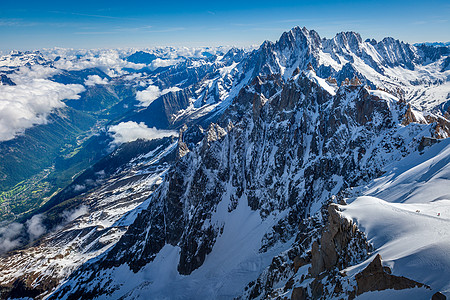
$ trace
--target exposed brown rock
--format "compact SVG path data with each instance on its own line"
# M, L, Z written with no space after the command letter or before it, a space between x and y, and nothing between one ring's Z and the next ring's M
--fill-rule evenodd
M437 293L433 294L431 300L446 300L447 298L446 296L439 292L435 292Z
M449 114L450 110L450 106L448 109L449 110L445 112L443 116L446 120L450 120L450 112Z
M382 264L381 256L379 253L375 258L364 270L359 273L355 275L355 277L357 284L356 295L360 295L366 292L373 291L380 291L388 289L392 289L399 290L426 286L423 284L407 278L406 277L391 275L391 271L389 267L383 267Z
M346 86L350 84L350 80L347 78L345 78L344 81L341 82L341 86Z
M267 99L264 99L260 96L256 96L256 94L254 98L253 96L253 101L252 106L253 116L256 118L260 116L261 112L262 109Z
M313 243L311 252L312 256L311 267L309 271L312 277L317 277L322 272L326 270L331 270L337 267L342 267L338 263L338 259L341 255L345 262L345 253L341 253L347 246L349 242L356 233L356 226L348 219L341 217L338 211L338 206L333 203L328 206L328 225L325 229L320 240L320 244L316 241Z
M450 137L450 122L446 120L448 119L442 118L436 118L436 124L435 131L433 135L435 137L439 139L443 139L449 137Z
M297 287L293 289L291 297L291 300L304 300L308 299L306 289L302 287Z
M402 125L406 126L407 125L414 122L418 122L418 121L413 113L410 105L408 105L408 107L403 118Z
M183 137L183 133L187 130L187 126L185 124L180 130L179 135L177 152L176 157L177 160L182 158L183 157L190 151L185 142L184 144Z
M295 273L297 272L299 268L309 263L306 259L302 257L296 256L294 259L294 260L293 264Z
M293 72L292 76L295 76L299 74L300 73L300 69L297 67Z
M356 76L350 81L350 85L355 86L357 86L362 85L362 84L361 80L357 77Z
M331 76L326 79L326 80L329 84L336 85L337 85L337 81L334 77L333 79Z
M409 104L401 125L407 125L414 122L418 123L427 124L436 123L435 128L433 134L432 132L432 137L438 139L442 139L446 138L450 136L450 122L444 117L435 116L430 114L425 116L425 121L419 121L415 116L410 105Z

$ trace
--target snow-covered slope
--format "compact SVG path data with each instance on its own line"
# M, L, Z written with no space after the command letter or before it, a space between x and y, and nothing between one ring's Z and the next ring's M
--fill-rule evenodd
M391 266L393 274L402 275L428 285L450 297L450 180L450 139L446 140L432 147L422 155L415 153L401 161L386 168L386 173L371 184L362 191L362 196L349 200L349 205L341 206L343 215L354 220L362 230L366 233L369 240L375 247L374 255L380 253L387 265ZM355 272L360 266L349 268L349 272Z
M117 161L126 158L130 152L139 154L128 160L111 174L104 170L96 170L97 181L104 181L100 186L56 206L49 211L39 215L38 221L32 228L29 223L28 232L40 225L45 231L45 223L52 222L51 226L47 224L48 231L46 235L21 249L7 254L0 257L0 277L2 298L9 297L42 297L48 294L75 270L90 259L95 259L115 244L126 231L129 225L133 223L138 213L148 205L148 198L162 181L170 165L168 157L173 154L176 148L176 142L167 137L156 146L152 143L141 140L127 145L119 149L106 158L106 165L101 163L93 166L94 170L99 166L108 168ZM20 236L16 236L16 240L8 241L20 243ZM10 225L6 230L11 230L16 227ZM79 189L81 185L74 185L70 186ZM148 152L142 151L149 148Z

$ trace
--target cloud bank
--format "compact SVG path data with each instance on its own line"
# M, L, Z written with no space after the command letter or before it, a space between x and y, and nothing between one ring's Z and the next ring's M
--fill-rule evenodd
M67 210L63 211L63 216L66 222L70 222L78 218L79 217L84 215L88 213L89 211L86 205L85 206L84 204L79 207L75 209L71 210Z
M45 233L46 233L46 229L44 225L42 223L42 216L43 215L39 214L34 216L31 219L26 222L27 228L27 232L31 241L36 239Z
M150 67L151 70L155 70L160 67L166 67L174 65L175 65L183 60L177 59L164 59L158 58L153 61L152 62L149 67Z
M0 254L2 254L31 242L37 239L48 232L48 230L43 223L44 216L41 214L37 214L23 224L15 222L11 223L4 227L0 227ZM63 211L61 215L63 219L62 223L57 226L55 230L61 229L66 224L88 213L89 211L87 206L83 204L77 208Z
M17 86L0 86L0 141L4 141L12 139L18 134L22 133L26 129L39 124L45 124L47 121L47 115L54 109L66 106L61 100L68 99L78 99L80 93L85 90L83 86L79 85L66 85L39 78L30 78L27 80L16 81Z
M98 68L112 77L125 74L126 72L122 71L122 68L141 69L145 67L145 64L136 64L125 60L121 58L121 54L119 50L110 49L106 50L86 50L72 51L69 49L60 49L56 52L63 58L53 63L57 69L74 70L80 70L90 68ZM81 57L77 56L81 54Z
M47 232L47 230L42 222L43 216L40 214L34 216L24 224L14 222L4 227L0 227L0 254L7 252L20 246L27 242L30 242L35 240Z
M123 122L116 125L110 127L108 131L109 131L114 140L112 143L118 145L140 139L151 140L179 134L175 131L167 130L159 130L154 127L152 128L147 127L143 122L138 123L131 121Z
M85 79L84 84L84 85L89 86L93 86L97 84L98 85L103 85L108 84L108 80L107 78L103 78L103 80L100 76L96 75L89 75L87 79Z
M182 89L176 87L172 87L161 91L158 86L150 85L146 89L142 91L138 91L136 94L136 99L141 102L140 103L139 105L145 107L149 106L151 103L159 97L170 92L176 92Z
M136 99L141 102L140 103L140 107L141 106L147 107L148 106L161 95L161 91L160 91L159 87L151 85L147 88L147 89L142 91L138 91L136 94Z
M18 223L12 223L8 225L8 226L0 228L0 254L6 252L19 246L22 244L21 236L23 227L23 225Z

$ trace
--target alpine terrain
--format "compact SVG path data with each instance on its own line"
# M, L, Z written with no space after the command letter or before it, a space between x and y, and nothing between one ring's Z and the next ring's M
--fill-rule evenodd
M449 44L408 44L392 38L363 40L357 32L341 32L331 39L321 38L317 32L296 26L274 42L267 41L258 47L242 49L225 47L80 50L58 48L27 52L14 51L0 58L0 221L0 294L2 299L379 299L445 299L450 296L450 48Z

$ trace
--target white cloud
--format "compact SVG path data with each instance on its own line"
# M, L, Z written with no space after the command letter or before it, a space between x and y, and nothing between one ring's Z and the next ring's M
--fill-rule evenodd
M103 80L100 76L96 75L89 75L87 79L84 81L84 85L89 86L93 86L97 84L100 85L108 84L108 80L107 78L103 78Z
M182 89L176 87L172 87L161 91L158 86L157 86L149 85L146 90L136 92L136 99L141 102L140 105L141 106L147 107L148 106L155 100L159 97L170 92L176 92Z
M100 69L109 75L116 76L123 75L127 72L122 72L122 68L140 69L145 67L145 64L136 64L122 59L120 51L111 49L105 50L100 49L72 51L68 49L57 51L61 56L61 59L54 63L55 67L59 69L72 70L80 70L90 68L98 68Z
M156 86L150 85L147 89L142 91L138 91L136 94L136 99L141 102L140 105L141 106L147 107L148 106L161 95L161 92L158 86Z
M159 130L154 127L152 128L147 127L143 122L138 123L131 121L123 122L117 125L111 126L109 129L110 134L114 139L113 143L117 145L141 139L149 140L156 139L179 134L175 131L167 130Z
M142 74L140 73L133 73L135 74L130 74L123 77L123 79L128 81L132 81L134 80L142 77Z
M63 212L63 216L66 221L66 222L70 222L78 218L79 217L88 213L88 209L86 205L81 205L81 206L73 210L67 210Z
M174 65L180 62L182 60L176 59L162 59L158 58L154 60L153 60L151 64L150 65L150 69L153 70L154 70L160 67L166 67Z
M0 228L0 254L6 252L19 246L22 244L20 237L21 234L23 229L23 225L18 223L12 223L8 225L8 226Z
M177 87L170 87L172 88L164 89L161 94L162 95L166 94L170 92L175 92L183 90Z
M47 232L46 228L42 223L42 216L43 215L39 214L34 216L25 223L25 226L22 224L14 222L4 227L0 227L0 254L9 251L23 245L26 241L31 242Z
M39 237L45 233L46 233L46 229L44 225L42 223L42 216L43 215L39 214L38 215L34 215L31 219L26 222L27 228L27 232L29 236L30 241L37 239Z
M77 184L73 187L74 192L80 192L85 190L86 189L85 185L81 185Z
M47 121L47 115L55 108L65 107L65 104L60 100L69 99L79 99L79 94L85 90L82 85L65 85L41 78L48 76L49 70L37 68L36 70L25 71L25 69L16 74L11 77L17 85L13 86L1 85L0 88L0 141L13 139L16 135L21 133L26 129L38 124L45 124Z
M14 222L4 227L0 227L0 254L4 253L17 248L25 244L33 241L47 233L47 229L43 223L43 214L34 215L34 216L23 224ZM64 220L61 224L57 226L55 230L61 229L63 225L74 220L79 217L88 213L88 207L83 204L77 208L63 211L62 216Z
M11 77L16 84L20 84L21 83L30 81L32 79L46 79L61 72L61 71L55 68L46 66L38 65L34 65L30 67L21 67L16 73L11 75Z

